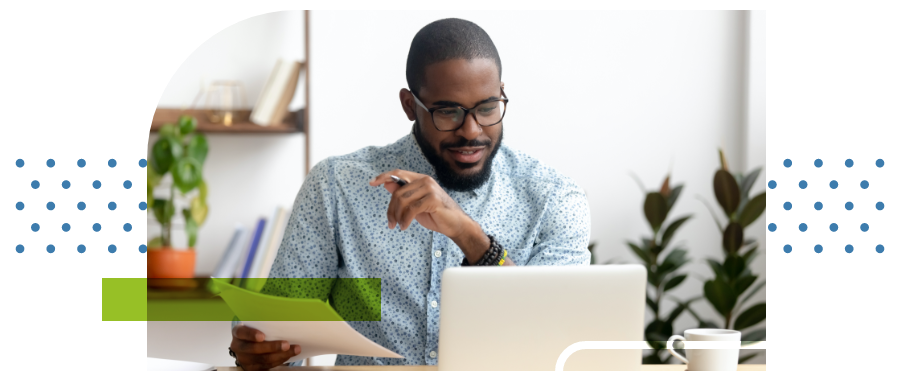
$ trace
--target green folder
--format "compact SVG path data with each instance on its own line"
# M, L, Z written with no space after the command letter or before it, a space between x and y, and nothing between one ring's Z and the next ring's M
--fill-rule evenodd
M307 299L279 297L255 292L235 286L224 279L213 278L215 285L218 289L222 298L240 320L245 321L344 321L330 305L318 299Z

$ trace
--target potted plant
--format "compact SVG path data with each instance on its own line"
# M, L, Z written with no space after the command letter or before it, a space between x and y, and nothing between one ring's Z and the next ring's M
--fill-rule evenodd
M711 213L722 235L723 260L707 259L715 277L707 280L703 288L704 297L722 317L723 323L719 325L712 321L702 319L688 306L688 311L699 321L700 327L719 328L742 330L741 340L745 342L760 341L765 339L765 329L761 328L747 332L754 326L765 320L765 301L747 307L748 300L765 286L765 280L756 283L758 276L753 274L750 269L750 263L759 253L758 244L753 240L744 238L744 229L760 217L765 210L765 191L751 197L749 193L762 168L757 168L745 176L740 173L729 173L724 153L719 149L721 167L715 174L713 180L715 196L726 217L725 226L719 221L711 207L704 201ZM739 362L744 362L757 354L751 354L740 358Z
M153 238L148 242L147 263L147 278L172 278L189 279L194 276L196 256L194 249L197 239L198 228L205 220L208 213L208 207L206 203L207 188L202 176L202 168L208 152L207 140L202 133L196 132L197 120L189 116L181 116L176 124L165 124L160 128L158 140L153 144L147 169L147 206L161 226L161 235ZM181 208L180 213L184 218L184 226L188 240L186 249L174 247L172 240L173 218L177 213L176 197L176 188L179 192L180 198L184 199L195 190L196 195L186 202L187 207ZM158 198L154 196L154 189L161 186L166 188L167 198ZM169 174L172 179L170 186L161 185L162 179Z
M687 274L678 273L679 269L690 261L686 256L688 251L683 247L674 247L671 243L677 230L692 216L683 216L669 223L665 223L684 186L680 184L670 189L670 176L667 176L658 192L646 192L643 208L644 215L650 226L653 233L651 237L642 237L640 244L626 242L629 247L641 260L646 267L648 284L646 302L654 317L645 330L645 339L654 350L642 359L644 364L666 364L672 357L666 351L666 341L673 333L674 322L693 300L682 302L669 295L678 305L667 316L661 313L661 304L665 293L677 287L687 278Z

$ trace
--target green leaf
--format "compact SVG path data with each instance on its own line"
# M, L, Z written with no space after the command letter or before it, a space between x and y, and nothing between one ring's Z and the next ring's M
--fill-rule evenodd
M673 188L672 189L670 195L666 198L667 204L667 210L671 210L678 198L683 188L683 185L678 185Z
M740 184L741 194L742 192L743 197L749 197L749 193L755 181L759 175L762 168L761 167L752 171L744 177Z
M660 283L660 279L661 277L658 272L653 270L649 267L647 269L647 279L648 283L652 285L654 289L655 288L659 287Z
M204 163L208 153L208 144L206 139L204 135L199 134L193 136L188 143L186 149L187 156L195 158L201 165Z
M634 244L630 242L627 242L628 246L631 248L634 253L638 255L638 257L642 259L647 265L651 264L649 256L647 252L646 252L642 249Z
M671 324L668 324L663 321L657 319L648 324L645 330L645 338L648 342L660 342L663 344L663 349L668 338L673 335L673 328ZM650 344L653 346L653 343Z
M681 274L683 275L679 275L672 278L666 283L664 287L664 291L667 291L677 286L686 279L687 275L685 274Z
M153 204L153 213L159 223L165 225L170 223L171 219L174 214L174 207L173 203L165 199L155 198Z
M147 207L152 209L154 204L153 189L152 187L148 185L147 188Z
M751 286L754 281L759 277L755 275L749 275L751 276L739 277L735 283L734 290L735 288L735 293L739 296Z
M147 181L148 187L152 188L157 186L161 182L162 176L153 169L153 165L149 165L146 167L147 173Z
M755 221L765 210L766 204L765 202L766 194L764 191L749 201L738 217L738 221L742 227L746 227Z
M208 191L207 184L202 178L200 182L198 185L199 192L199 196L202 202L205 204L207 199ZM591 246L592 248L593 243L589 246L589 250L593 251L592 250Z
M660 276L664 277L670 273L673 272L690 260L686 258L685 259L686 251L681 248L672 250L663 262L658 266L657 270Z
M714 280L708 280L704 286L704 294L708 300L723 317L733 310L737 300L737 298L731 286L721 277L718 277Z
M716 261L711 259L707 259L707 261L714 273L716 277L721 277L727 279L728 277L727 273L724 268L722 264Z
M720 169L715 173L714 180L714 187L715 195L719 204L724 210L726 215L731 219L731 215L735 212L740 202L740 191L734 177L726 171Z
M723 228L722 228L721 224L715 214L714 210L706 200L698 195L697 194L697 199L699 199L706 207L708 209L720 232L723 232Z
M676 249L671 250L663 261L663 264L670 263L674 266L681 266L677 263L683 263L689 261L684 257L687 255L687 251L683 249L679 248L674 248Z
M742 333L742 345L753 343L751 342L765 341L766 333L765 328L760 328L762 329L755 330L745 334Z
M736 255L743 241L743 227L738 223L730 222L723 233L723 249L730 255Z
M646 299L647 304L650 308L650 309L654 311L654 313L658 313L658 306L647 294Z
M202 225L206 218L208 213L208 208L207 204L200 199L200 197L196 197L191 200L190 204L190 208L192 219L197 225L197 226Z
M188 115L184 115L179 118L178 125L181 136L185 136L195 130L198 124L196 118L192 117Z
M197 239L198 226L191 215L190 211L186 209L182 210L185 220L185 230L188 237L188 247L194 247Z
M197 160L192 157L182 157L175 162L173 169L173 179L177 188L184 194L197 187L202 179L202 166Z
M746 302L762 288L765 284L765 280L762 280L762 282L758 284L745 296L744 297L741 302L744 303Z
M165 123L160 129L159 133L161 137L169 137L174 139L179 142L181 138L180 129L173 124L169 123Z
M673 237L678 228L691 217L690 215L676 220L670 224L668 226L664 231L661 244L662 248L665 248Z
M742 330L753 326L761 322L766 319L765 303L759 303L747 309L738 316L734 324L734 330Z
M742 364L751 359L759 354L760 353L753 353L751 354L745 355L740 357L738 363L738 364Z
M660 228L667 215L668 211L665 198L658 192L647 193L644 205L644 213L654 232L657 232Z
M728 256L725 260L723 264L723 268L728 279L733 280L737 279L741 273L745 268L745 264L743 258L739 256L733 255L735 256Z
M148 249L153 248L161 248L163 245L162 238L161 236L157 236L153 238L152 238L147 244Z
M759 252L758 250L758 246L755 246L747 251L743 256L745 263L748 267L753 260L757 256Z
M168 172L177 158L181 157L182 153L182 146L178 141L171 137L161 137L161 138L155 142L151 150L151 158L150 162L156 172L161 176Z

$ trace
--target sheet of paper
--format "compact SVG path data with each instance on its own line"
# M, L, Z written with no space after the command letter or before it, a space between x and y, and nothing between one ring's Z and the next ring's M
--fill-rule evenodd
M299 361L308 357L329 354L399 358L403 357L370 340L355 330L336 313L330 306L318 299L298 299L272 296L253 292L235 286L223 280L213 279L220 292L219 294L241 321L245 325L259 330L266 334L266 340L284 340L301 346L301 353L287 361Z

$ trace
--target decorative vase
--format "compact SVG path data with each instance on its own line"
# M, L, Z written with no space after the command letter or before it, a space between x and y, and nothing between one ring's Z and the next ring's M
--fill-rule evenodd
M176 249L172 247L161 247L157 248L148 249L147 256L147 276L149 284L154 287L169 287L188 288L196 286L196 281L193 281L196 258L196 254L194 248L184 249ZM153 279L173 279L171 280L151 280Z

